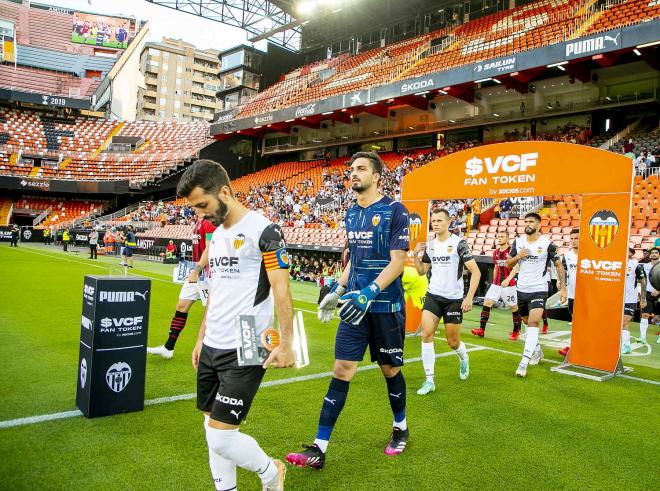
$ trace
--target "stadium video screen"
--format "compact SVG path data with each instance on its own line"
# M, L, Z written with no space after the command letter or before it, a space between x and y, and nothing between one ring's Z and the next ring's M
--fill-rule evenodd
M73 43L84 44L102 47L118 48L123 49L127 47L130 29L130 21L127 19L75 12L71 40Z

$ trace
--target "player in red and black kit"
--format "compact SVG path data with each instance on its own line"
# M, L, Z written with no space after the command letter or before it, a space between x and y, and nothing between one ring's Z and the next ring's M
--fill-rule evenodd
M161 356L167 359L172 358L175 345L181 332L185 326L189 311L195 301L201 300L205 306L208 289L206 285L206 269L208 262L208 252L207 245L216 227L209 221L204 218L195 222L192 243L192 261L185 260L181 261L179 266L189 272L181 289L175 312L170 325L168 338L165 344L161 346L147 348L148 353Z
M516 272L509 269L506 265L506 261L509 257L510 253L509 234L505 231L501 231L496 236L497 248L493 251L494 269L493 281L488 290L484 299L483 307L480 318L480 328L470 330L474 336L484 337L485 331L490 315L491 308L501 299L508 308L511 308L514 328L510 335L510 339L514 340L518 338L521 325L521 317L518 310L517 301L516 283L515 278Z

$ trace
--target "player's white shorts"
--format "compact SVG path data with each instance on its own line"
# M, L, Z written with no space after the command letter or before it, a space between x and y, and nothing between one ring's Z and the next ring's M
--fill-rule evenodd
M179 299L186 300L192 300L194 301L201 300L200 291L197 283L190 283L187 279L183 284L179 295ZM202 290L208 291L208 284L204 281L200 281L199 284Z
M517 292L515 286L503 287L499 285L491 284L484 298L497 302L501 299L507 307L511 307L517 305Z

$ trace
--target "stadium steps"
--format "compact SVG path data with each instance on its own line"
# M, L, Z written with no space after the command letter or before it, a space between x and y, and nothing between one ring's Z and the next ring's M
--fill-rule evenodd
M597 0L592 0L586 3L576 14L575 16L579 18L581 16L589 15L589 16L575 31L572 35L569 36L569 39L574 39L583 36L600 18L604 12L601 10L597 10L591 15L588 14L590 10L597 8Z
M66 169L66 168L72 161L72 159L70 158L65 158L67 159L63 159L59 166L59 169Z
M92 158L97 157L102 151L106 149L109 144L112 140L112 138L118 134L120 130L125 126L125 122L120 122L108 135L101 145L89 156Z
M33 166L28 176L28 177L33 178L34 178L38 177L41 170L41 167L39 167Z
M5 226L9 225L9 217L11 216L13 209L13 201L8 198L2 198L0 201L0 226Z

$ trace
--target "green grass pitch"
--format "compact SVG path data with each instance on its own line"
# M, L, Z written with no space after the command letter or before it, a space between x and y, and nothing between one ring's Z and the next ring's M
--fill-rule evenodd
M383 455L392 420L382 375L366 358L350 390L348 400L330 444L326 466L321 472L289 467L286 484L289 490L476 489L657 489L660 442L660 367L655 325L649 328L649 348L637 346L634 355L623 359L634 371L629 374L646 381L620 377L601 383L550 372L549 367L560 358L550 341L561 346L565 323L552 320L545 350L548 360L530 370L526 380L513 377L523 343L506 340L511 318L509 311L493 311L486 339L474 339L468 328L475 327L480 309L476 307L464 323L463 340L469 344L471 369L469 381L458 380L458 360L454 355L437 358L435 393L422 398L414 393L423 381L419 337L407 337L406 350L407 410L411 439L405 453L394 458ZM89 420L79 416L6 428L9 420L74 410L83 275L117 273L116 259L87 260L85 252L63 254L60 249L22 246L15 250L0 244L1 286L0 329L0 489L187 490L212 488L201 417L192 398L146 406L143 412ZM242 431L256 437L268 454L279 458L313 440L320 407L327 386L337 322L322 326L313 313L318 292L314 285L293 284L295 307L303 310L312 363L303 369L268 370L266 381L319 373L319 378L261 388ZM196 380L189 358L203 310L199 303L192 310L173 359L147 358L146 396L147 400L194 393ZM170 282L172 266L137 261L134 273L153 277L149 335L150 345L163 344L180 287ZM261 489L255 475L239 470L239 490ZM447 353L446 343L438 338L435 352Z

